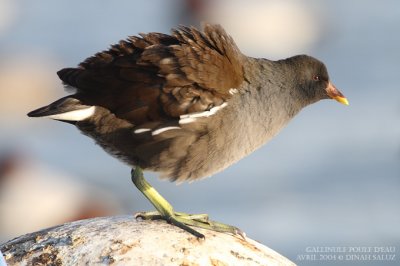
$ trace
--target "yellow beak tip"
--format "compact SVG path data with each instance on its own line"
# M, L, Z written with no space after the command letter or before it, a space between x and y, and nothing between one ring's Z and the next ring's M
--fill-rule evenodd
M348 106L349 104L348 100L346 99L348 98L342 97L335 97L335 100L343 104Z

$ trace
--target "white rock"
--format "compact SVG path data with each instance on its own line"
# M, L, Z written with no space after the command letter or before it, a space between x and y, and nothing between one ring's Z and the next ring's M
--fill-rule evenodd
M291 261L274 251L250 239L244 240L240 237L201 229L196 229L205 235L205 239L201 240L178 228L163 221L136 221L133 216L117 216L84 220L73 222L25 235L9 241L0 246L8 265L295 265Z

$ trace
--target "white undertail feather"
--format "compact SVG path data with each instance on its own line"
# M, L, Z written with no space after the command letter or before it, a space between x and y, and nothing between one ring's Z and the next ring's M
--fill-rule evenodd
M92 116L95 112L95 106L92 106L84 109L76 110L58 114L46 116L47 118L56 119L54 120L74 121L82 121Z

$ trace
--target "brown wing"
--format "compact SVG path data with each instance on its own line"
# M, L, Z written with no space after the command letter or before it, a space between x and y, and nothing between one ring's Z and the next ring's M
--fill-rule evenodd
M81 101L86 104L103 106L121 118L126 119L137 125L147 122L173 119L188 113L205 111L221 104L233 96L228 92L232 88L238 88L243 80L242 55L232 39L219 25L207 25L203 26L203 33L192 27L182 26L173 30L171 35L156 33L140 34L140 37L134 36L113 46L108 50L97 54L81 63L78 68L67 68L58 72L59 77L67 85L76 89Z

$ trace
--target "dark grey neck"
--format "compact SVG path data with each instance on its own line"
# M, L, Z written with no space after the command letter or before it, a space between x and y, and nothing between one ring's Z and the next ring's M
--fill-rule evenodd
M222 110L222 113L226 113L226 117L234 117L237 123L230 123L226 130L228 137L231 131L235 136L240 132L241 138L237 138L237 143L233 146L240 147L240 153L236 151L240 158L250 153L267 142L279 132L306 104L296 100L296 90L290 86L290 81L284 78L287 72L284 66L280 67L278 63L262 59L257 59L249 58L245 65L245 80L240 89L241 93L240 97L236 97L229 102L228 107Z
M258 94L258 98L260 102L260 107L268 113L271 113L271 108L275 109L275 112L286 112L287 117L291 118L299 112L304 107L312 103L308 98L301 94L304 91L296 87L296 74L293 69L287 64L286 60L272 61L265 59L256 59L252 58L247 62L245 73L246 79L251 83L247 84L249 89Z

